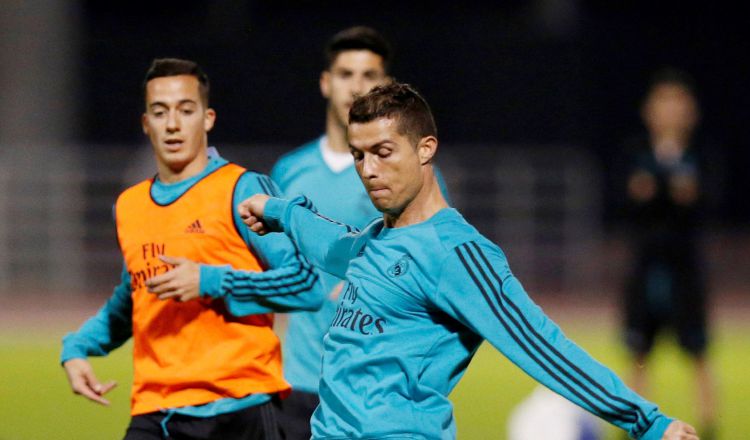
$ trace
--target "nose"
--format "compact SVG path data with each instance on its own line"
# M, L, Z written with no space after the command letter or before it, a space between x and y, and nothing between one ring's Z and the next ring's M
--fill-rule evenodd
M352 85L351 91L353 96L361 96L367 92L366 87L365 79L361 76L354 78Z
M377 176L377 166L376 159L375 155L365 153L363 158L362 173L362 177L368 179L373 178Z
M177 111L169 111L168 116L166 128L169 133L173 133L179 131L180 125L179 119Z

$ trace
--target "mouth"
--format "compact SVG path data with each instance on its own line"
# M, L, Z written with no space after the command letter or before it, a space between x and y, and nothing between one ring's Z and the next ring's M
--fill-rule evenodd
M388 193L389 189L385 187L374 187L369 189L369 192L371 196L377 198L382 197Z
M168 139L164 142L168 151L179 151L183 144L183 140L181 139Z

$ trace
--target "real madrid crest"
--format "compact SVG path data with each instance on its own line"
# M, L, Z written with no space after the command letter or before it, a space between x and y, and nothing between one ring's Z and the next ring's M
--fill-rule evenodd
M393 265L387 270L388 275L392 277L399 277L407 273L409 269L409 262L412 258L407 254L405 254Z

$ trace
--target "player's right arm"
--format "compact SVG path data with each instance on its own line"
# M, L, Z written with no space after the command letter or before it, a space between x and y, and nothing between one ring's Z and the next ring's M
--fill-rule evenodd
M91 366L87 359L88 356L104 356L127 341L132 334L132 304L130 278L127 270L123 267L120 284L115 287L113 294L94 316L90 318L75 332L67 334L63 339L61 362L66 372L72 391L100 404L108 405L110 403L102 397L117 384L114 382L100 383L94 374Z
M344 278L350 260L356 256L361 233L357 228L334 221L317 213L309 199L303 196L287 200L260 194L245 200L237 208L244 222L251 230L262 235L269 232L284 232L296 243L302 253L312 264L329 273L340 278Z

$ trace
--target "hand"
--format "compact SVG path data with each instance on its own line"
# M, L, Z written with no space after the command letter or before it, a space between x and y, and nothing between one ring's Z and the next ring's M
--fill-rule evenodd
M108 406L110 402L102 397L117 385L115 381L110 381L104 384L100 383L93 373L93 369L88 361L84 359L77 358L66 361L63 365L72 390L76 394L81 395L89 399L102 405Z
M243 221L251 230L259 235L264 235L270 231L262 221L264 213L265 205L270 198L271 197L265 194L256 194L240 203L237 208L239 214Z
M684 422L676 420L669 425L662 438L662 440L698 440L699 438L695 429L690 425Z
M182 302L194 299L200 297L200 265L186 258L178 257L171 257L164 255L160 255L159 260L174 267L167 272L153 277L146 281L146 286L150 292L156 294L160 300L164 300L173 298Z

